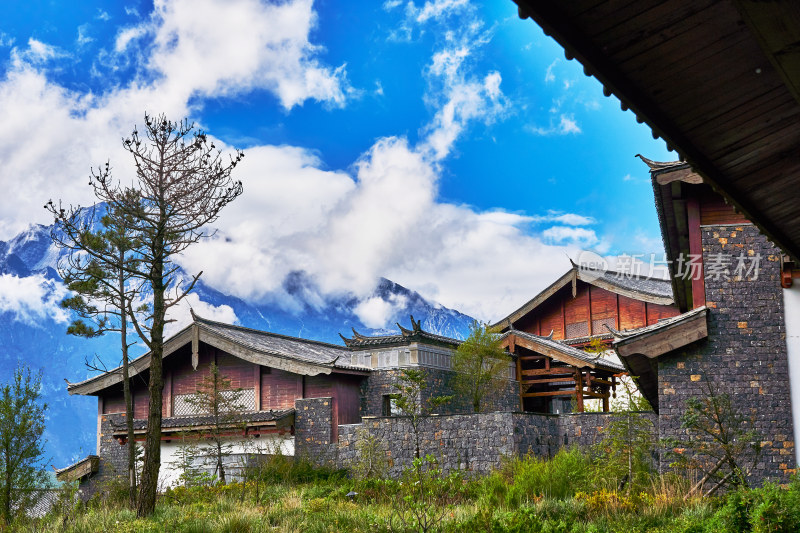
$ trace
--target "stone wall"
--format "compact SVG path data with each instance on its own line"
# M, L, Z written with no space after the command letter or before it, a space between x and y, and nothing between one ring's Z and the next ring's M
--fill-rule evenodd
M552 457L564 446L589 446L602 440L603 430L613 418L613 414L591 413L568 415L554 415L512 412L492 412L494 413L438 415L423 418L420 425L420 452L422 456L429 454L437 458L445 471L460 470L475 473L485 473L499 467L505 457L519 457L529 454L539 457ZM370 436L375 438L388 467L390 476L396 476L413 461L416 448L415 438L409 417L397 416L393 417L365 417L362 423L339 426L338 441L329 445L307 446L307 455L319 463L342 468L351 468L359 459L359 441ZM654 421L653 429L654 437L657 433L656 415L649 412L646 416ZM296 435L297 443L306 438L299 429Z
M720 226L702 226L703 259L706 267L705 292L709 310L707 339L696 342L673 354L659 358L660 437L676 436L680 431L680 418L688 398L706 396L707 379L721 392L731 394L735 404L762 436L763 452L753 475L754 480L772 479L783 482L795 470L795 462L783 304L780 280L780 253L753 225L724 225ZM749 258L760 257L758 276L733 276L740 253ZM715 278L712 263L719 264L719 254L732 258L732 264L727 265L728 273Z
M300 399L295 400L295 454L300 455L312 456L327 452L327 446L333 441L333 425L332 398L322 398Z
M611 413L594 412L590 413L575 413L558 416L558 432L562 446L574 446L587 447L592 446L602 441L605 435L605 430L617 417L624 416L624 413ZM634 414L649 420L654 442L656 441L658 435L659 417L653 412L640 412Z
M123 412L118 414L104 414L99 416L101 424L98 449L99 463L98 472L80 485L81 497L84 501L90 498L96 493L103 490L108 483L120 478L124 480L127 472L128 464L128 444L122 445L111 436L115 428L124 427L125 423L125 416Z
M402 369L388 369L386 370L374 370L367 379L362 382L361 391L361 416L382 416L383 396L398 392L395 384L399 382ZM452 380L455 373L449 370L421 367L422 371L426 374L426 388L422 391L423 399L432 397L453 395ZM511 411L519 408L519 386L517 381L504 380L506 384L498 395L488 401L488 411ZM439 414L448 414L473 413L473 408L468 399L463 397L457 397L451 401L439 407L435 412Z

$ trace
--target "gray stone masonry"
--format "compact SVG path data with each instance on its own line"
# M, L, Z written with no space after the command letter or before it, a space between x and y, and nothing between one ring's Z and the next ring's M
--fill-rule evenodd
M402 369L390 369L386 370L374 370L362 384L361 389L361 416L382 416L382 404L384 395L393 394L397 392L395 385L399 382ZM424 399L439 396L449 396L454 394L451 382L455 373L454 371L422 367L426 375L426 387L422 393ZM519 385L517 381L506 381L506 385L503 390L488 402L488 411L511 411L519 408ZM469 399L461 397L453 399L436 410L436 414L449 414L472 413L473 409Z
M460 470L475 473L485 473L500 466L504 458L519 457L529 454L540 457L551 457L563 446L590 446L602 440L603 430L612 419L613 414L591 413L568 415L554 415L512 412L495 412L476 414L435 415L423 418L420 424L420 452L422 456L429 454L438 459L444 471ZM415 438L409 416L365 417L361 424L340 425L338 442L328 445L306 446L305 453L319 463L348 469L359 461L358 441L371 436L376 439L388 466L390 476L398 476L413 460L415 453ZM296 443L305 442L306 438L298 427ZM647 414L654 422L653 428L654 438L657 432L655 414Z
M85 482L81 484L81 498L85 501L98 492L104 490L105 486L116 479L125 479L128 459L128 444L121 445L112 435L114 427L125 426L125 414L102 414L101 419L101 430L99 448L99 467L97 472Z
M328 446L332 441L333 433L333 426L332 397L322 398L300 399L295 400L295 455L305 455L321 464L327 462Z
M796 471L784 315L780 278L780 253L753 225L726 225L722 226L702 226L703 259L706 266L705 293L709 309L708 338L692 344L674 354L659 358L660 437L671 437L681 434L680 418L688 398L705 396L705 380L709 379L721 393L729 393L742 414L748 418L762 437L762 454L753 474L753 481L759 482L770 479L784 483ZM733 276L740 254L748 258L760 257L758 276ZM717 280L711 265L720 263L719 254L733 259Z

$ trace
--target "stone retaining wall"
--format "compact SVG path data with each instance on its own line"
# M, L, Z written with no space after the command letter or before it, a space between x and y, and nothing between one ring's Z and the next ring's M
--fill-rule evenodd
M540 457L551 457L563 447L576 445L587 447L600 441L604 430L614 417L612 413L590 413L566 415L556 415L510 412L496 412L477 414L435 415L421 419L419 429L420 455L433 455L445 471L459 470L483 474L500 466L504 458L519 457L529 454ZM339 468L350 468L359 461L358 441L372 436L377 442L388 468L390 476L396 476L413 461L416 448L415 436L409 416L392 417L364 417L362 424L340 425L337 443L306 446L302 452L319 464L326 464ZM295 441L299 444L307 440L298 423ZM653 422L653 436L657 436L657 421L655 413L645 413ZM298 411L298 418L308 411Z

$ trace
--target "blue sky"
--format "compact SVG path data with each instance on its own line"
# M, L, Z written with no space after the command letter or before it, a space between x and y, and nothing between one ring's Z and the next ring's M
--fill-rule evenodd
M0 25L0 113L0 183L13 194L0 198L0 240L8 239L32 222L49 223L42 206L50 197L84 205L92 201L86 178L90 168L110 159L119 179L130 179L131 170L118 142L148 112L193 119L226 146L244 149L246 157L240 171L246 193L220 218L218 237L196 247L181 260L189 270L203 270L206 281L221 290L250 299L274 299L294 306L281 287L287 273L303 270L316 282L309 303L346 291L365 296L383 275L443 304L488 320L499 318L534 295L569 267L565 257L590 248L604 255L662 252L647 169L634 155L638 153L660 161L675 157L612 98L604 98L600 84L591 78L530 20L521 21L511 0L480 3L463 0L316 1L180 0L154 2L25 2L8 11ZM366 305L362 312L374 324L391 319L391 306Z

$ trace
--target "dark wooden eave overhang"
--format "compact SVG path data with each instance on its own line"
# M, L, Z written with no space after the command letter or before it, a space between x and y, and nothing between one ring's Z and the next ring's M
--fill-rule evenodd
M674 301L669 280L637 276L611 271L599 271L586 268L573 264L572 268L557 280L519 308L489 327L499 332L513 329L514 323L533 311L561 290L572 283L573 291L578 280L623 296L637 300L660 305L672 305Z
M692 308L692 282L689 276L679 276L675 270L675 266L679 257L690 258L687 195L686 186L702 184L702 177L693 171L687 163L679 162L656 162L639 155L650 169L655 205L665 250L668 268L676 304L682 313Z
M198 317L193 314L194 322L164 342L163 358L167 357L188 344L192 344L192 353L197 354L200 342L213 346L245 361L298 374L310 376L335 372L366 375L370 372L369 368L348 364L350 351L341 346L266 332L212 321ZM79 383L68 383L69 394L94 395L122 382L121 366L110 371ZM150 364L150 352L130 362L129 373L131 377L148 371Z
M548 337L541 336L517 330L510 329L498 337L502 347L522 347L579 369L586 369L604 371L612 374L625 372L625 368L617 363L588 353Z
M54 469L56 474L56 478L58 481L67 482L78 480L84 477L89 476L97 472L99 468L99 457L96 455L90 455L73 464L61 469Z
M584 72L597 78L603 84L605 96L617 95L624 110L631 109L639 122L647 122L655 137L661 137L713 188L724 196L769 238L796 260L800 259L800 189L797 185L800 165L800 3L790 0L648 0L621 2L609 0L516 0L521 18L532 18L564 48L567 59L577 58L584 66Z
M614 331L615 340L612 345L616 351L627 370L638 379L639 390L657 413L659 408L658 395L658 358L704 338L708 336L707 320L708 310L703 306L677 316L662 320L653 325L626 331Z

